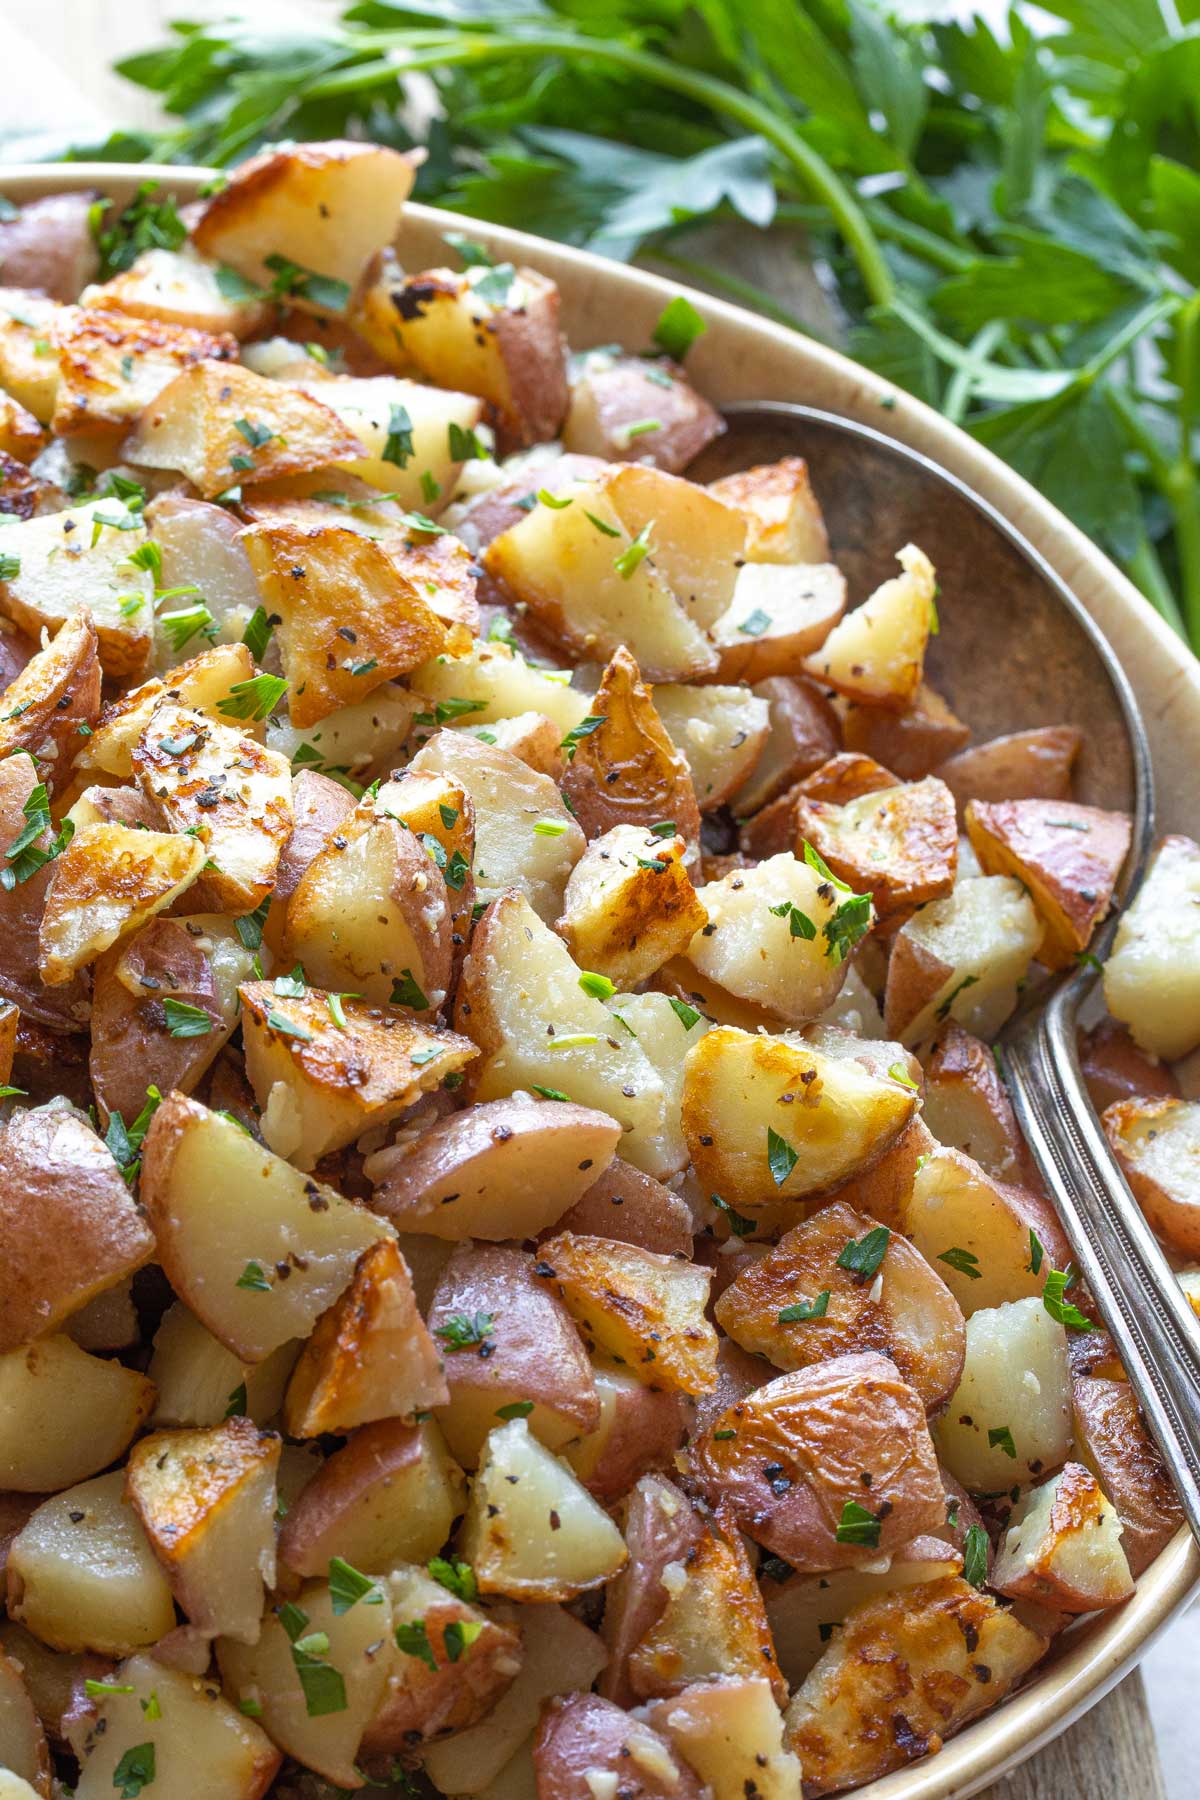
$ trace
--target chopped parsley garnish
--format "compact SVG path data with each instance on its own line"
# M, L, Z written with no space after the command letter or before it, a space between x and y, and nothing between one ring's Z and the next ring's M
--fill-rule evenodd
M230 1393L224 1417L228 1419L233 1417L246 1416L248 1411L248 1397L246 1384L244 1380Z
M577 725L569 730L560 743L560 748L564 750L568 761L573 761L578 743L608 721L606 716L589 714Z
M305 1027L297 1023L276 1009L272 1008L266 1012L265 1021L267 1028L281 1035L291 1037L303 1042L312 1041L313 1033Z
M88 227L99 254L101 279L105 280L131 267L143 252L152 249L178 250L186 240L187 230L172 198L162 195L158 182L148 180L140 183L133 197L123 209L109 216L114 202L107 198L96 200L87 211Z
M414 452L413 424L408 410L402 404L394 403L389 410L388 431L381 454L383 460L390 462L402 469L406 467Z
M339 1617L349 1612L360 1600L370 1605L379 1605L383 1603L383 1593L374 1579L363 1574L343 1559L335 1556L329 1562L329 1582L331 1607L335 1616Z
M939 1254L937 1258L969 1279L982 1279L982 1273L980 1269L978 1256L962 1247L954 1246Z
M872 900L870 894L852 896L842 904L824 926L827 958L836 966L841 964L871 928Z
M114 1108L110 1115L105 1142L127 1184L132 1186L140 1167L140 1154L143 1142L151 1121L162 1099L162 1095L155 1085L146 1089L147 1101L131 1125L126 1126L121 1111Z
M238 1288L253 1291L268 1292L272 1291L272 1284L268 1279L260 1263L252 1260L248 1262L235 1284Z
M963 1578L971 1585L979 1589L985 1582L988 1570L988 1537L983 1527L973 1523L967 1528L963 1550Z
M1029 1269L1032 1274L1037 1275L1041 1269L1044 1257L1044 1249L1035 1231L1031 1227L1029 1233L1030 1255Z
M772 625L772 616L760 608L755 608L739 623L737 628L740 633L756 637L761 635Z
M255 663L261 663L274 629L273 624L261 604L255 609L247 623L243 633L242 642L249 650Z
M830 1290L823 1290L811 1301L798 1302L782 1309L778 1315L778 1323L783 1324L799 1322L806 1322L826 1316L830 1297Z
M144 1788L154 1782L156 1774L155 1746L152 1741L127 1749L120 1758L113 1772L112 1784L121 1800L137 1800Z
M578 984L584 993L599 1000L605 1000L612 997L616 991L615 985L607 976L589 971L583 971L578 978Z
M660 839L669 839L677 835L676 821L671 820L664 820L651 825L647 828L650 835Z
M443 234L443 241L451 248L457 251L465 267L492 268L493 259L485 247L476 240L456 231L450 231Z
M650 538L655 522L650 519L636 536L613 560L613 568L623 580L630 580L643 560L650 554L651 546Z
M781 1187L790 1175L798 1160L798 1152L779 1134L773 1128L767 1127L767 1146L768 1162L771 1174L776 1186Z
M179 654L191 638L201 633L210 637L214 634L215 624L214 616L204 599L198 599L190 607L174 609L159 615L158 622L162 628L173 653Z
M887 1250L891 1234L890 1229L884 1226L875 1226L860 1241L849 1240L837 1258L837 1265L862 1279L873 1277L880 1268Z
M474 1571L468 1562L434 1556L427 1564L428 1572L433 1579L457 1597L467 1603L472 1603L478 1598L478 1588ZM532 1402L515 1402L514 1406L524 1411L513 1412L511 1408L499 1409L499 1416L523 1416L532 1410Z
M561 836L567 831L567 824L561 821L546 819L536 820L533 826L533 834L545 837L556 838Z
M494 1328L495 1314L478 1311L471 1315L460 1313L450 1314L444 1324L434 1328L434 1334L444 1342L449 1352L458 1352L482 1346Z
M235 930L242 945L248 952L257 952L261 947L264 928L272 897L268 895L252 913L240 917L235 920Z
M394 979L389 1004L407 1007L414 1010L427 1010L429 1001L417 982L411 970L407 967L402 970L400 978Z
M451 460L455 462L464 462L470 460L490 460L489 450L472 429L461 427L456 421L451 421L448 426L448 452Z
M44 782L37 782L22 807L26 823L21 832L10 842L4 853L10 866L0 870L0 885L7 891L29 879L40 869L60 855L74 836L74 823L68 819L64 819L59 831L46 849L41 848L36 841L51 829L49 794Z
M516 276L516 270L509 261L490 266L482 277L472 282L472 292L492 307L501 308L507 304Z
M495 1417L506 1421L516 1418L525 1418L533 1411L533 1401L520 1400L508 1403L495 1410ZM544 1092L548 1090L537 1090Z
M217 710L227 717L261 722L269 716L287 691L287 682L284 677L267 674L260 674L252 678L234 684L227 696L217 702Z
M573 504L573 499L569 496L558 496L544 487L537 489L536 500L552 510L564 510Z
M400 1623L395 1626L395 1640L398 1647L404 1654L417 1658L427 1665L430 1669L436 1672L439 1666L430 1641L424 1620Z
M774 916L788 920L791 938L803 938L808 941L815 939L817 929L814 921L791 901L785 901L769 907L768 911Z
M696 339L707 330L706 323L691 301L683 295L676 295L667 305L659 317L652 334L653 345L674 360L681 362Z
M974 975L968 975L961 980L935 1009L935 1017L940 1021L944 1020L949 1016L952 1005L959 995L971 986L976 984L979 978Z
M173 1038L182 1039L207 1035L213 1028L213 1020L205 1009L168 997L161 1002L169 1033Z
M1011 1429L1007 1426L988 1429L988 1439L989 1447L998 1448L1009 1457L1015 1460L1017 1455Z
M250 447L255 450L264 447L276 435L272 428L260 423L256 424L244 418L234 420L234 428Z
M711 1194L710 1198L713 1205L726 1217L733 1235L742 1238L752 1236L757 1229L756 1221L738 1212L717 1194Z
M350 298L350 286L343 281L309 270L274 252L264 258L265 266L274 272L270 292L275 296L291 296L308 301L312 305L337 313L344 312Z
M558 1035L548 1041L548 1048L552 1051L563 1050L594 1045L600 1041L598 1035L593 1033L578 1032Z
M878 1547L881 1531L881 1521L855 1500L847 1500L843 1507L841 1517L835 1532L836 1542L872 1548Z
M0 555L0 580L11 580L16 578L20 575L21 565L20 557L5 553Z
M348 998L354 999L363 997L360 993L338 992L330 992L327 996L327 1008L332 1021L337 1028L344 1031L348 1029L343 1007L343 999Z
M439 814L444 827L448 830L454 829L459 817L459 809L439 802Z
M585 516L601 534L613 538L619 538L621 534L620 529L611 525L595 514L585 509Z
M1089 1331L1093 1329L1092 1323L1080 1309L1065 1299L1066 1291L1076 1279L1075 1271L1070 1267L1063 1271L1052 1269L1048 1271L1043 1291L1043 1302L1046 1312L1054 1319L1072 1329Z
M684 1001L675 996L668 996L669 1003L685 1032L690 1032L700 1020L702 1016L699 1011Z
M460 697L451 697L435 702L435 720L438 726L442 726L453 720L485 709L487 703L483 700Z
M273 983L274 992L280 997L293 998L302 998L308 993L304 972L301 966L298 962L290 973L277 976Z
M443 1643L450 1662L455 1663L476 1640L484 1629L483 1620L462 1620L456 1619L448 1622L443 1629Z
M328 1651L328 1640L324 1633L315 1633L305 1636L305 1628L310 1620L304 1610L292 1602L285 1602L276 1608L276 1614L291 1644L293 1662L303 1690L308 1717L317 1717L344 1711L347 1707L345 1683L339 1671L321 1659ZM324 1641L324 1649L317 1648Z

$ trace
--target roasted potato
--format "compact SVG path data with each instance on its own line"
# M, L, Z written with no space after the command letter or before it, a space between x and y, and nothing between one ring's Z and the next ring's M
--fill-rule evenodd
M692 387L680 365L666 358L648 360L603 349L586 353L571 381L570 407L561 432L566 451L603 458L608 461L637 460L679 474L725 427L719 413Z
M0 286L0 385L39 422L47 424L51 418L58 381L57 360L50 345L50 334L57 319L65 309L43 294L12 285Z
M924 1122L941 1144L965 1152L996 1180L1006 1182L1021 1181L1030 1160L990 1048L949 1018L940 1030L925 1064Z
M1200 1102L1166 1099L1118 1102L1107 1109L1103 1120L1106 1136L1136 1198L1152 1228L1185 1257L1200 1256L1200 1198L1195 1179L1196 1161L1200 1146Z
M1190 838L1174 835L1161 840L1140 888L1120 921L1104 972L1104 999L1111 1015L1129 1026L1137 1043L1146 1051L1169 1060L1184 1056L1200 1042L1200 913L1200 847Z
M779 1243L738 1275L715 1304L716 1322L745 1350L764 1356L780 1370L799 1369L863 1347L888 1355L929 1411L938 1408L958 1385L965 1349L964 1325L958 1304L934 1269L902 1236L887 1235L876 1278L870 1280L846 1267L847 1251L880 1227L845 1204L834 1202L786 1233Z
M22 1664L6 1651L0 1649L0 1780L5 1774L26 1793L50 1800L51 1765L44 1729L24 1680ZM19 1788L7 1800L21 1800ZM0 1786L0 1798L5 1791Z
M769 733L751 772L732 796L731 806L738 818L746 819L836 754L841 746L840 726L829 701L815 683L801 678L775 676L756 685L754 695L768 703Z
M241 643L215 645L168 672L126 692L102 711L98 726L76 752L75 765L78 778L133 780L132 753L158 705L170 702L202 712L219 725L227 723L219 708L221 701L229 699L235 686L254 678L254 663L247 648ZM247 720L248 733L255 736L262 728Z
M1090 1612L1117 1604L1133 1593L1133 1582L1120 1541L1122 1528L1115 1510L1089 1469L1070 1461L1058 1475L1027 1493L1013 1512L988 1583L997 1591L1015 1599L1026 1599L1069 1613Z
M392 1660L387 1690L362 1740L363 1756L411 1754L413 1746L478 1724L511 1686L522 1665L522 1645L517 1630L452 1593L422 1569L401 1567L388 1575L400 1654Z
M1181 1098L1179 1081L1170 1066L1139 1047L1128 1028L1113 1018L1105 1017L1087 1031L1079 1034L1078 1044L1080 1067L1093 1105L1100 1114L1114 1102L1150 1098Z
M974 1312L967 1322L966 1360L960 1384L935 1428L940 1456L969 1492L1002 1491L1064 1464L1071 1446L1071 1390L1065 1328L1049 1314L1039 1298L1029 1297Z
M758 1673L745 1676L722 1676L690 1685L668 1701L660 1701L647 1710L649 1721L662 1731L708 1787L716 1800L736 1800L745 1796L747 1781L767 1800L794 1800L801 1790L801 1769L798 1759L783 1746L781 1718L768 1680Z
M439 511L458 483L466 450L459 442L482 421L483 403L474 396L389 377L341 378L314 384L320 403L336 414L361 447L353 456L328 457L343 467L322 473L319 469L299 483L305 491L340 493L343 471L394 498L400 507Z
M948 1017L985 1039L995 1034L1016 1005L1017 989L1041 943L1042 929L1032 902L1018 879L994 875L960 879L951 894L926 906L904 923L894 938L888 964L884 1015L887 1032L908 1045L923 1043Z
M375 1187L371 1206L404 1232L416 1230L456 1242L471 1238L518 1241L537 1236L583 1198L611 1163L621 1129L608 1115L571 1103L538 1103L520 1093L508 1099L487 1102L439 1121L411 1140L383 1149L369 1159L365 1169ZM630 1176L649 1182L630 1169Z
M0 609L20 628L37 638L43 630L56 631L84 609L90 616L96 632L100 664L107 675L127 680L143 673L151 650L154 579L142 554L149 538L141 512L112 497L9 523L4 528L6 576L0 581Z
M1068 968L1085 949L1095 928L1107 912L1129 846L1131 827L1129 816L1069 802L1028 800L989 803L971 801L966 810L966 827L984 874L1014 876L1023 883L1038 913L1043 930L1036 956L1050 969Z
M65 1103L15 1112L0 1129L0 1235L5 1247L0 1277L0 1353L12 1351L57 1329L91 1300L152 1259L155 1243L108 1149L88 1124Z
M808 842L829 867L856 892L869 892L878 919L902 918L929 901L950 895L953 888L957 861L957 835L952 798L943 784L933 777L867 794L839 805L800 795L792 817L798 848Z
M627 1243L564 1232L541 1244L534 1272L559 1294L591 1345L630 1370L648 1386L674 1388L690 1394L709 1392L716 1386L716 1335L705 1316L710 1277L707 1269Z
M472 1565L481 1593L498 1593L517 1600L566 1601L611 1579L627 1560L626 1546L618 1528L562 1461L533 1436L524 1417L514 1417L489 1432L474 1480L459 1541L460 1554Z
M996 1181L965 1153L936 1144L915 1170L903 1209L903 1230L952 1291L965 1315L1023 1297L1041 1296L1046 1280L1038 1245L1052 1267L1065 1268L1070 1257L1066 1242L1050 1205L1030 1190Z
M712 625L712 638L719 656L718 680L757 682L774 677L802 674L845 612L845 578L834 563L786 565L749 561L739 569L733 597L726 611Z
M641 1476L631 1493L625 1511L625 1534L631 1558L609 1589L601 1628L610 1657L599 1687L605 1696L625 1705L645 1696L635 1684L630 1655L662 1618L669 1598L665 1577L668 1568L682 1568L704 1540L706 1527L683 1493L660 1473Z
M223 294L217 267L197 254L187 241L176 250L157 247L144 250L127 269L121 270L103 283L87 287L81 297L84 305L91 310L114 308L125 314L212 333L227 333L239 339L252 337L270 323L272 308L268 300L230 298Z
M673 956L685 952L708 922L708 913L700 901L684 866L688 847L682 835L624 823L606 830L589 844L567 880L557 929L579 965L622 987L632 987L651 976Z
M39 930L39 970L45 986L66 986L77 972L115 944L131 936L150 919L177 901L197 879L206 862L205 848L198 838L111 824L95 824L74 835L54 862Z
M241 1390L245 1391L245 1416L261 1426L276 1416L299 1345L288 1340L260 1363L244 1363L229 1350L178 1300L167 1309L154 1336L148 1374L157 1391L151 1423L155 1426L215 1427L230 1415L230 1407L241 1403Z
M670 1740L641 1720L634 1720L612 1702L594 1694L577 1693L551 1701L544 1709L532 1752L538 1793L547 1800L589 1800L596 1786L618 1781L631 1800L700 1800L702 1786L688 1763L673 1750Z
M0 696L0 757L25 751L48 767L42 777L52 789L64 787L67 768L81 739L81 727L92 728L100 712L100 673L97 633L88 612L82 610L68 618L45 649L38 651Z
M888 1359L872 1351L839 1356L772 1380L718 1416L691 1447L693 1471L704 1496L752 1538L802 1572L816 1573L873 1560L866 1552L885 1554L945 1522L944 1493L922 1403Z
M628 1370L597 1358L592 1367L601 1416L596 1428L564 1446L563 1455L589 1492L605 1505L622 1498L650 1468L674 1466L673 1459L682 1444L691 1415L691 1401L677 1389L649 1388Z
M954 713L940 693L922 681L910 705L900 712L843 701L838 708L845 748L870 755L904 780L916 781L933 773L942 776L941 764L963 750L970 736L969 727Z
M90 222L93 199L87 192L52 194L26 203L0 226L0 259L7 279L15 286L26 286L60 301L74 301L99 267L99 258Z
M672 742L685 759L690 771L693 793L701 811L708 811L728 801L754 768L767 741L770 725L770 708L767 696L734 686L709 685L700 687L663 683L653 689L653 707Z
M904 573L885 582L866 602L837 624L805 666L810 675L853 700L900 711L910 705L921 684L926 647L934 619L936 584L934 569L925 554L911 543L896 554Z
M617 1157L560 1218L560 1229L576 1234L608 1238L664 1254L690 1258L693 1246L693 1220L686 1201L672 1190ZM639 996L644 1001L652 996Z
M59 377L50 424L55 435L119 433L129 427L178 373L202 361L230 363L237 360L237 343L233 337L162 320L128 315L118 309L65 308L51 327L51 341L58 363Z
M0 1489L36 1494L59 1490L92 1475L116 1461L155 1406L155 1385L135 1370L85 1353L65 1335L54 1335L0 1357Z
M787 1691L775 1668L775 1655L765 1611L743 1543L735 1532L723 1538L707 1530L681 1563L666 1565L660 1578L668 1596L660 1617L629 1653L629 1682L640 1693L652 1696L674 1694L695 1680L708 1680L725 1676L751 1677L769 1668L776 1701L782 1706Z
M1072 1371L1073 1449L1094 1475L1115 1508L1122 1528L1121 1550L1135 1579L1149 1566L1183 1523L1183 1510L1160 1453L1148 1431L1134 1392L1126 1380Z
M752 563L817 564L829 561L829 544L823 516L811 484L807 463L800 457L785 457L774 463L754 467L720 478L710 484L710 491L742 513L747 527L745 554Z
M1072 768L1082 743L1081 732L1070 726L1048 726L1010 734L956 752L936 771L953 793L961 814L972 801L989 803L1027 799L1065 800L1070 798Z
M591 704L591 715L599 723L572 743L562 788L586 836L593 840L617 826L661 827L668 821L693 850L699 844L699 813L690 771L659 717L650 689L642 682L636 661L622 645L610 661Z
M786 1739L805 1769L805 1789L820 1796L870 1780L941 1747L944 1737L996 1703L1042 1656L1048 1642L989 1596L955 1576L865 1601L856 1606L793 1700L786 1717Z
M176 1093L158 1107L144 1141L140 1197L157 1240L160 1262L177 1294L225 1346L245 1362L260 1362L287 1339L308 1336L320 1315L348 1285L357 1259L371 1244L394 1235L387 1223L304 1175L258 1144L241 1126Z

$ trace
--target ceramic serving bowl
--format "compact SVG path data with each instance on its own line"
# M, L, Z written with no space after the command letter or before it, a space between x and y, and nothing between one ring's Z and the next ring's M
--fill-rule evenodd
M1154 760L1159 831L1196 832L1195 770L1200 764L1200 665L1130 583L1085 536L1007 466L928 407L829 348L714 298L692 294L709 327L689 353L689 374L716 405L771 399L806 403L872 427L941 465L998 510L1067 584L1109 639L1140 701ZM862 1800L966 1800L1052 1739L1126 1674L1200 1584L1200 1551L1183 1529L1142 1576L1128 1603L1068 1632L1026 1687L950 1741L940 1753L858 1790ZM618 341L634 352L649 344L654 323L679 285L528 234L471 221L469 230L499 257L535 267L558 282L564 327L573 348ZM213 171L185 167L78 164L11 166L1 172L4 194L18 203L65 190L94 189L123 204L142 180L156 179L181 202L194 198ZM445 263L444 232L463 229L462 216L414 204L407 209L398 249L402 265L417 269ZM1009 720L973 720L978 736L1037 722L1022 715L1022 629L1012 613L1013 713ZM1004 634L979 650L981 655L1005 654ZM1004 618L1005 594L995 594L997 617ZM821 493L821 469L814 465L814 484Z

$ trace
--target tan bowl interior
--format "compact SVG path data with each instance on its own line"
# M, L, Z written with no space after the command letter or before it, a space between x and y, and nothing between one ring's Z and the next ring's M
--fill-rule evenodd
M1109 638L1138 696L1154 755L1159 831L1195 831L1195 771L1200 765L1200 665L1130 583L1095 546L1018 475L927 406L828 348L712 297L691 293L709 326L689 356L689 373L715 403L769 398L802 402L869 424L924 453L966 482L1008 518L1070 586ZM1056 1736L1130 1670L1154 1638L1184 1606L1200 1581L1200 1552L1183 1529L1139 1580L1137 1594L1123 1606L1068 1634L1027 1688L965 1730L936 1755L857 1791L863 1800L965 1800ZM619 341L634 352L648 346L657 316L679 285L528 234L471 221L471 233L503 257L535 266L556 280L562 293L564 327L573 348ZM182 201L193 198L212 170L79 163L5 168L3 191L17 203L51 192L94 188L123 203L141 180L158 178ZM443 232L463 229L463 217L417 205L409 207L397 251L404 266L422 268L447 261Z

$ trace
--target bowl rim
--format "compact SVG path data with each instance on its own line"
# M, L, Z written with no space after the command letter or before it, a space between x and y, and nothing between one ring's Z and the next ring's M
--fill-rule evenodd
M737 345L749 336L813 380L812 404L870 428L899 447L923 455L996 515L1009 534L1026 543L1081 606L1112 644L1109 616L1150 642L1159 661L1170 670L1175 692L1189 689L1200 718L1200 665L1143 596L1084 533L1041 497L1027 481L937 411L832 348L683 283L516 229L414 202L405 207L405 224L436 238L469 224L473 235L511 260L542 267L562 284L605 284L626 296L613 321L632 344L634 324L655 317L668 300L682 293L702 312L709 329L692 354L697 385L720 403L761 398L739 389ZM1200 1589L1200 1549L1184 1526L1140 1576L1132 1598L1081 1630L1069 1631L1031 1682L950 1739L940 1752L854 1790L861 1800L964 1800L997 1781L1060 1734L1121 1680ZM193 200L221 171L194 165L82 161L0 165L0 189L16 202L90 188L125 199L144 181L158 182L181 201ZM1116 643L1113 656L1136 693Z

